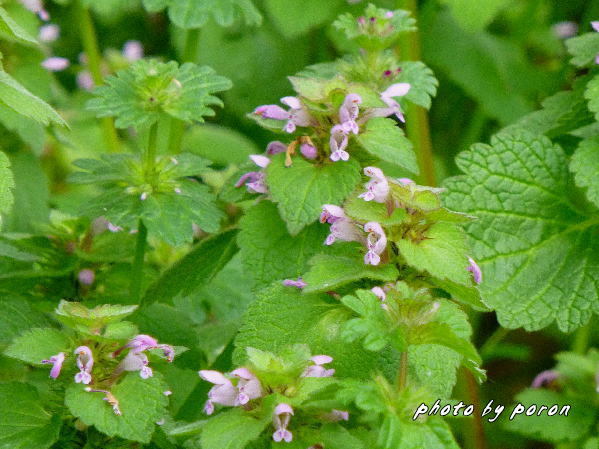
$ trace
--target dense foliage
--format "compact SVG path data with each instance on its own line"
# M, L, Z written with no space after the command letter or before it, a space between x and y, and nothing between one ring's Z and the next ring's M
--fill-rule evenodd
M599 1L403 0L302 0L7 0L0 5L0 129L3 135L0 162L0 449L140 448L185 449L369 449L599 448L599 360L593 324L599 309L599 41ZM436 402L452 409L450 413L432 411Z

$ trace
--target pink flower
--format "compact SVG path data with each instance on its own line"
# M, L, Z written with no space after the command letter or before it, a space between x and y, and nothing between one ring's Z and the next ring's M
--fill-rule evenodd
M383 303L386 299L386 293L382 287L377 286L372 288L371 289L372 293L374 293Z
M309 143L305 142L300 145L300 151L303 156L307 159L312 160L316 158L318 154L317 149L316 147Z
M476 284L480 284L482 281L482 272L480 268L477 263L473 259L469 257L468 260L469 262L469 266L467 267L467 271L470 271Z
M59 38L60 32L60 26L53 24L47 24L42 26L41 26L39 30L38 37L41 42L50 43L55 41Z
M280 153L286 152L287 148L287 145L279 141L272 141L274 142L270 142L267 146L266 153L268 155L272 155Z
M62 71L69 67L70 63L68 59L60 57L51 57L44 60L41 64L44 68L50 71L55 72Z
M291 133L295 132L296 128L309 126L311 122L311 118L308 111L297 97L288 96L281 98L281 102L289 107L289 110L287 111L277 105L266 105L255 108L254 113L265 118L277 120L286 121L285 125L283 128L286 132Z
M231 375L238 378L237 388L238 394L236 399L237 405L246 405L250 400L258 398L263 396L262 386L258 378L246 368L239 368L231 372Z
M95 274L93 270L87 269L83 269L79 271L78 276L79 283L88 286L93 284L95 279Z
M335 125L331 130L330 140L329 143L331 152L330 159L335 162L341 160L345 161L349 160L349 154L345 150L348 145L348 134L342 125Z
M338 206L332 205L324 205L322 212L320 216L320 222L323 223L328 222L326 223L332 224L339 220L347 218L342 208Z
M323 365L330 363L334 360L332 357L325 355L312 356L311 360L313 364L307 367L305 371L303 372L302 377L331 377L335 374L335 369L326 369Z
M358 196L366 201L374 201L378 203L385 203L388 197L390 189L387 179L382 171L375 167L364 167L364 173L372 179L365 185L366 190L367 191Z
M59 376L63 363L65 359L65 353L61 352L47 359L41 361L42 364L51 364L53 365L50 371L50 377L55 379Z
M381 259L380 256L386 248L387 240L385 233L380 224L376 222L369 222L364 225L364 231L368 233L366 244L368 250L364 258L365 264L378 265Z
M134 40L129 40L124 44L122 53L125 58L126 59L132 62L143 58L144 54L144 50L141 42Z
M545 385L550 383L559 378L559 373L554 370L547 370L538 374L534 379L531 385L532 388L540 388Z
M575 36L578 30L578 26L575 22L569 21L564 21L556 23L551 27L553 32L558 38L562 39L566 39Z
M249 192L254 193L267 193L268 189L265 182L265 175L263 171L254 171L243 174L234 186L239 187L245 184ZM260 168L264 168L268 166L271 160L267 156L259 155L249 155L250 159Z
M94 82L91 75L89 71L85 70L78 73L76 78L77 84L80 89L88 91L93 89L94 87Z
M348 94L339 110L339 118L341 126L346 133L350 133L359 134L359 127L356 121L359 114L359 106L362 102L361 96L357 94Z
M232 384L231 380L226 377L221 373L217 371L207 370L201 370L199 373L200 377L214 385L208 393L208 399L205 404L204 411L207 415L211 415L214 411L214 403L228 406L235 406L239 405L238 400L238 389Z
M281 403L276 406L274 413L273 419L273 423L276 429L273 435L273 441L278 442L284 441L288 443L292 441L292 433L287 430L288 425L291 417L294 413L292 408L289 404Z
M153 376L153 372L149 365L149 361L145 353L141 352L136 352L130 351L127 355L122 361L117 370L118 371L139 371L140 377L146 379Z
M297 280L287 279L283 281L283 285L285 286L292 287L296 287L300 289L303 289L307 284L303 281L301 277L300 276Z
M75 382L78 383L88 384L92 381L91 372L93 367L94 361L92 352L90 348L86 346L81 346L76 348L74 352L77 356L76 362L78 369L79 367L80 372L75 375Z
M363 242L364 238L358 227L358 225L349 218L344 218L334 222L330 228L330 232L325 241L325 245L332 245L336 240L349 241L354 241Z
M41 20L46 21L50 20L50 15L43 7L42 0L20 0L21 4L27 9L32 12L37 14Z

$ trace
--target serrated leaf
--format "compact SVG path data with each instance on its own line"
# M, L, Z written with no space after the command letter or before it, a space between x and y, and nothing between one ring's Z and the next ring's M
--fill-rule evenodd
M14 201L12 190L15 186L12 172L10 168L10 161L4 152L0 152L0 214L8 212L11 208ZM1 222L1 216L0 218L0 224Z
M42 365L41 361L57 354L61 352L68 353L71 347L71 343L64 333L56 329L50 328L36 328L27 331L16 337L5 351L4 354L10 357L15 358L34 365Z
M185 29L202 28L212 16L219 25L227 27L233 25L236 18L241 17L249 25L259 25L262 21L262 17L259 11L254 5L251 0L169 0L169 18L178 26ZM160 6L160 4L149 5L155 8ZM155 4L157 0L153 0Z
M599 120L599 76L594 76L587 84L584 96L588 101L588 107L595 115L596 120Z
M250 209L240 221L240 231L238 239L240 250L240 255L247 270L253 277L256 283L256 287L262 287L278 279L295 278L302 275L306 270L308 261L316 254L324 251L324 241L328 232L326 227L319 224L314 224L307 227L297 235L292 237L288 232L285 223L280 217L276 207L272 202L264 201Z
M48 321L42 313L35 310L30 306L29 302L23 298L13 297L4 297L0 299L0 345L4 345L9 343L16 337L29 329L44 327L48 325Z
M589 200L599 207L599 136L581 141L577 149L573 155L570 162L570 170L574 173L576 183L579 187L586 188L587 196Z
M410 89L405 98L410 101L425 108L429 109L431 105L431 98L435 96L437 92L438 82L433 72L430 68L420 61L403 61L401 64L401 71L395 79L396 82L406 82L410 84Z
M22 115L32 119L39 123L46 125L53 123L63 126L68 126L62 118L51 106L30 92L7 73L0 70L0 103Z
M496 310L502 326L510 328L523 327L529 331L543 328L555 320L562 331L571 331L588 321L593 311L599 312L599 286L595 275L599 269L599 250L597 218L588 218L577 211L568 198L568 180L567 161L562 149L544 137L536 136L521 131L512 135L503 134L493 137L490 145L477 145L459 155L456 162L465 175L449 179L445 184L449 192L446 198L447 206L476 215L480 219L468 225L467 230L473 245L473 253L484 274L484 282L479 286L487 303Z
M407 263L421 271L426 271L437 278L446 279L464 285L471 285L471 275L466 269L468 265L468 248L465 235L461 228L452 223L433 223L424 233L421 240L413 240L409 238L405 238L396 242L400 253Z
M307 225L317 220L324 204L340 204L354 190L360 179L360 167L355 159L333 163L327 161L321 165L315 165L301 158L295 158L292 167L285 167L284 162L285 154L280 154L273 157L266 170L266 180L272 200L278 205L278 209L291 235L296 235Z
M572 56L570 63L581 68L594 62L596 57L599 52L599 33L595 32L592 32L571 38L566 41L566 45L568 52Z
M176 62L162 63L155 60L142 60L136 62L128 68L106 78L106 84L95 89L93 93L96 97L88 102L87 107L99 117L116 116L115 125L120 128L135 127L139 128L149 126L157 122L161 116L165 115L189 122L194 121L203 122L205 116L213 116L214 112L211 106L222 106L222 101L212 94L229 89L232 85L229 80L216 74L212 68L188 63L179 66Z
M553 391L542 389L527 389L517 395L515 399L526 408L534 404L538 410L541 405L549 406L558 405L560 411L563 405L571 405L568 416L557 414L548 417L546 409L539 417L535 414L528 416L522 414L516 415L514 419L504 422L507 429L537 440L555 443L563 441L572 441L580 439L583 435L589 431L596 418L596 411L580 401Z
M201 438L201 447L204 449L244 449L249 442L258 438L262 432L270 423L272 417L256 417L239 408L235 408L226 411L207 421L203 428Z
M489 24L499 12L509 4L511 0L489 0L482 2L475 0L442 0L442 3L449 5L455 18L462 27L469 32L473 32L481 30Z
M181 259L166 270L147 290L143 301L146 305L157 301L168 302L179 295L189 295L210 282L230 260L236 254L235 239L237 232L230 230L203 240Z
M491 310L483 301L478 287L471 285L462 285L455 282L444 279L433 278L429 281L434 285L444 290L451 295L452 299L462 304L472 307L474 310L487 312Z
M384 161L389 162L407 170L412 173L418 174L419 170L415 154L411 142L405 135L402 129L398 127L394 121L384 118L375 118L368 121L366 128L357 138L361 146L370 154Z
M37 40L11 18L7 11L4 8L0 7L0 35L5 38L23 44L34 45L38 45Z
M369 279L384 282L395 281L400 274L394 265L386 264L375 266L365 264L362 249L354 249L346 254L340 255L316 255L309 261L310 269L303 277L304 282L308 284L303 290L307 293L332 291L349 283L358 281L362 279Z
M336 369L336 377L370 378L371 370L385 368L389 361L384 362L375 354L363 350L360 344L348 344L340 339L340 323L344 321L347 313L338 302L328 300L327 294L303 294L295 288L274 285L262 291L257 299L249 307L243 319L243 323L235 340L234 364L242 364L245 359L245 348L250 347L278 353L284 348L294 344L307 344L313 354L326 354L335 358L331 367ZM284 329L280 328L284 322Z
M120 416L115 414L111 406L105 401L103 393L86 392L82 384L72 384L67 387L65 395L65 404L74 416L79 418L88 426L95 426L97 430L111 437L118 437L149 444L157 422L166 416L167 397L162 393L169 388L158 375L147 379L142 379L138 373L128 373L119 383L110 390L119 402Z
M60 415L47 410L43 407L37 390L33 386L23 383L12 382L8 383L0 383L0 449L46 449L53 445L58 439L62 422Z
M137 309L136 305L103 304L90 309L79 302L72 302L61 300L55 311L55 313L60 321L75 328L81 326L91 329L101 329L108 324L118 322L130 315Z

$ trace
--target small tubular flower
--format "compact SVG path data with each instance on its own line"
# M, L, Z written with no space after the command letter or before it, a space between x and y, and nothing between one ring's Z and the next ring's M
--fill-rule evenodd
M295 132L296 128L309 126L311 122L311 118L306 108L302 104L298 97L289 96L281 98L281 102L289 107L288 111L277 105L266 105L255 108L254 113L264 118L278 120L286 120L286 124L283 128L286 132L291 133Z
M238 394L237 388L232 384L231 380L226 377L220 372L211 370L202 370L198 372L202 379L214 384L214 385L208 393L208 399L204 406L204 411L207 415L211 415L214 411L214 404L219 404L227 406L235 406L239 405L237 400Z
M283 280L283 285L289 287L296 287L300 289L303 289L307 284L307 283L303 281L301 277L300 276L297 280L289 279Z
M254 171L243 174L234 186L239 187L245 184L249 192L254 193L267 193L268 189L265 183L265 175L263 171ZM267 167L270 163L270 159L266 156L260 155L249 155L250 159L259 167L262 169Z
M73 351L77 356L76 362L78 369L79 367L80 372L76 374L74 378L76 383L82 383L87 385L92 381L91 372L93 367L94 361L92 352L90 348L86 346L80 346Z
M546 370L538 374L533 380L531 384L531 388L540 388L554 381L559 378L559 373L554 370Z
M345 130L342 125L335 125L331 130L330 140L329 143L331 152L330 159L335 162L341 160L345 161L349 160L349 153L345 151L348 145L348 134Z
M247 404L250 400L262 397L263 393L261 384L258 378L246 368L238 368L231 372L231 375L238 378L237 389L238 392L236 402L241 405Z
M343 219L347 219L344 211L341 207L333 205L323 205L322 212L320 216L320 223L327 223L332 224L338 221Z
M339 119L341 126L346 133L350 133L359 134L359 126L356 120L357 120L359 113L359 106L362 102L361 96L357 94L348 94L345 99L339 110Z
M51 364L53 365L50 371L50 377L55 379L59 376L63 363L65 359L65 353L61 352L49 358L50 359L45 359L40 362L43 364Z
M411 87L409 83L397 83L392 85L384 91L381 95L381 99L386 103L388 107L387 112L387 116L395 114L398 119L402 122L405 122L405 118L403 115L400 104L393 98L397 97L401 97L407 95Z
M389 195L390 190L388 181L383 172L379 168L373 167L364 167L364 174L371 178L365 186L366 190L367 191L358 196L366 201L374 201L378 203L385 203Z
M330 229L330 233L325 240L325 245L332 245L336 240L349 241L354 241L363 242L364 238L357 224L347 217L345 217L332 222Z
M273 141L268 144L266 150L266 154L269 155L274 155L279 153L283 153L287 151L287 145L279 141Z
M273 441L278 442L284 441L288 443L291 442L293 437L291 432L287 428L289 424L290 419L294 412L292 408L289 404L283 403L279 403L275 408L273 419L273 423L276 429L273 435Z
M332 362L333 358L327 355L319 355L311 357L312 365L308 366L304 372L303 371L302 377L331 377L335 374L335 369L327 369L324 365Z
M124 58L131 62L133 62L143 58L144 54L144 50L143 46L140 41L134 40L129 40L124 44L122 52Z
M49 43L56 41L60 35L60 27L55 24L47 24L40 27L38 35L38 39L42 42Z
M41 64L44 68L50 71L55 72L63 71L70 66L70 62L68 59L61 57L51 57L44 60Z
M477 263L473 259L469 257L468 259L469 263L468 267L466 269L472 273L473 277L474 280L476 284L480 284L482 281L482 272L480 268Z
M142 352L137 352L130 351L120 364L117 370L132 371L139 371L140 378L147 379L153 376L153 372L149 365L149 361L146 355Z
M366 244L368 250L364 258L365 264L378 265L381 259L380 256L386 248L387 240L385 233L380 224L376 222L369 222L364 225L364 231L368 233Z

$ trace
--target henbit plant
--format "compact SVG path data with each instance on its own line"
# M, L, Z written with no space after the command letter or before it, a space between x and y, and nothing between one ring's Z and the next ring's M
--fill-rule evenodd
M409 61L397 48L416 48L415 21L408 12L367 5L363 15L342 14L333 26L355 51L336 61L309 66L289 79L295 94L276 104L259 106L247 116L279 137L237 168L221 169L222 147L209 148L206 159L188 151L186 126L205 121L222 102L216 95L230 88L232 83L208 67L195 64L200 29L211 17L220 25L260 23L261 16L250 0L143 0L145 9L166 12L175 25L185 30L182 63L142 57L143 49L131 42L106 78L89 9L100 7L93 2L74 1L92 80L78 79L86 89L96 85L86 109L102 119L101 134L108 153L77 160L67 181L80 189L81 199L57 212L38 234L7 234L0 239L0 290L7 293L0 301L0 344L6 345L0 363L0 447L38 448L174 448L231 449L280 447L314 449L410 448L445 449L460 447L447 420L427 415L412 419L419 404L451 399L458 380L470 386L470 400L477 401L477 383L485 380L483 361L471 340L474 312L495 310L503 327L535 330L556 322L561 331L579 330L575 351L559 354L557 369L542 373L517 399L523 403L576 403L574 415L554 422L535 416L505 422L505 429L567 447L595 448L598 405L594 399L598 355L588 347L587 323L597 308L597 253L596 129L597 99L595 59L599 53L598 33L590 33L568 41L574 64L590 69L569 90L545 101L543 110L529 115L494 136L490 146L476 145L456 159L464 174L434 187L433 165L422 122L439 85L431 70L421 61ZM6 75L11 92L0 89L0 100L29 120L65 125L58 113ZM7 158L0 152L0 213L10 210L14 181ZM29 46L35 42L0 8L2 35ZM475 430L471 447L485 448L479 407L466 423ZM573 153L568 162L580 191L568 184L567 157L560 143ZM46 21L49 14L38 1L24 4ZM65 61L49 57L43 67L58 71ZM185 253L193 239L202 240ZM42 34L51 40L53 29Z

